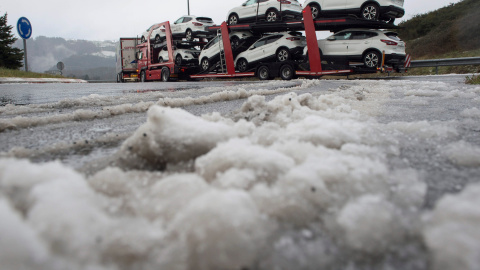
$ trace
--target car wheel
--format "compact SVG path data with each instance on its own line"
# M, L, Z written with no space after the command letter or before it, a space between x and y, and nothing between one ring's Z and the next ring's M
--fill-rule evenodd
M178 65L182 65L182 60L183 60L181 55L180 54L176 56L175 63Z
M228 23L230 25L234 25L238 24L239 20L239 18L237 14L232 14L229 16Z
M293 79L294 75L294 70L292 66L288 64L284 64L280 69L280 77L284 80L289 80Z
M240 39L236 36L235 36L233 37L232 37L230 42L231 42L232 51L233 49L234 51L237 47L238 49L238 47L240 43Z
M277 59L279 62L283 62L289 60L290 56L290 54L289 50L285 48L281 48L281 49L277 51Z
M141 43L145 43L146 41L145 37L143 36L142 35L141 42Z
M379 9L378 5L374 4L366 4L362 9L361 16L363 19L370 20L377 20L379 17Z
M188 41L192 41L193 39L193 34L191 30L189 29L187 29L185 35L185 36Z
M161 73L161 80L164 82L168 82L170 79L170 69L167 67L163 67Z
M210 64L208 59L207 58L203 58L201 63L201 67L203 71L208 71L210 67Z
M380 65L381 57L379 53L375 51L370 51L366 53L365 53L363 57L363 62L366 67L371 68L375 68L379 66Z
M270 72L267 66L260 66L262 67L258 68L257 75L260 80L266 80L270 79Z
M163 57L159 57L159 63L163 63L164 61Z
M160 43L160 37L161 36L157 35L155 37L155 43Z
M145 71L142 71L140 77L140 81L142 82L146 82L146 75Z
M318 5L314 4L310 5L310 6L312 14L312 16L314 20L318 18L320 14L320 7Z
M272 10L268 10L266 14L266 21L269 22L275 22L280 20L280 17L278 11L271 9Z
M248 63L246 59L242 58L240 59L239 59L237 63L237 67L238 71L243 72L245 72L246 71L248 67Z

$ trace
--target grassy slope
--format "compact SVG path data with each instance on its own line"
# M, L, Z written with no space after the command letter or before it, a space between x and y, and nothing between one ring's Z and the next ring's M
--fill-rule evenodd
M54 75L41 73L27 72L19 70L14 70L10 69L0 68L0 77L7 77L26 78L65 78L65 77L58 75Z

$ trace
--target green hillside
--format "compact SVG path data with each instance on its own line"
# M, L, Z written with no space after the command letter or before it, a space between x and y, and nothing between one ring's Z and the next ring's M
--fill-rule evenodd
M448 6L429 13L418 15L409 20L398 24L403 28L398 30L400 37L407 42L407 53L411 54L414 59L420 59L450 57L480 56L480 0L465 0Z

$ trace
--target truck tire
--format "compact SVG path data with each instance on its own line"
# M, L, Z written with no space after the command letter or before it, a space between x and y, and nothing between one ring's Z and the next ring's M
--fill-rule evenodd
M295 72L292 66L288 64L284 64L280 69L280 77L284 80L289 80L293 79Z
M268 67L263 65L264 66L260 66L257 71L257 75L260 80L268 80L272 77L270 75L270 71Z
M378 5L373 3L369 3L369 4L364 5L361 10L361 18L368 20L378 20L380 14L379 13L379 7Z
M163 67L161 73L161 78L162 82L166 82L170 81L170 69L167 67Z
M142 82L146 82L146 75L145 71L142 71L140 75L140 81Z

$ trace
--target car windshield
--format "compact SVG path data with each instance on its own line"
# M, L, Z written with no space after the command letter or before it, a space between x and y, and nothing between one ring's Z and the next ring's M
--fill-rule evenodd
M205 23L213 23L213 20L211 18L203 17L199 17L195 19L197 19L197 21Z

